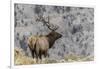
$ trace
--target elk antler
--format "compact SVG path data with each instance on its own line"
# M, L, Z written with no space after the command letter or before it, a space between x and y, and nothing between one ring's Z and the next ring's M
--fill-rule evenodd
M42 21L43 24L47 26L50 30L54 31L58 29L59 27L56 25L55 27L54 25L49 23L49 19L50 19L48 15L48 20L47 22L43 16L41 16L36 20L38 21Z

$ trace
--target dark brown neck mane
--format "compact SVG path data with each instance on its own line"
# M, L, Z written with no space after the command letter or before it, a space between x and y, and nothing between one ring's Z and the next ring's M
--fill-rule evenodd
M49 43L49 48L51 48L55 42L55 40L58 40L56 38L50 35L47 35L47 36Z

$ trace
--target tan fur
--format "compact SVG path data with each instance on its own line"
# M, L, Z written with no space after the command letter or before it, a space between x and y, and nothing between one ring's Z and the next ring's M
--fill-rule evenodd
M38 37L39 36L30 36L28 39L28 46L32 49L34 49L34 46Z
M36 53L37 51L38 55L40 50L44 52L47 52L48 48L49 50L49 45L48 41L46 37L42 37L38 38L38 39L36 43Z

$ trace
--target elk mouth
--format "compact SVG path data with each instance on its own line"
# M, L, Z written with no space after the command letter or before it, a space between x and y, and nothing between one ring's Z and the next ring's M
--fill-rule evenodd
M61 38L63 36L60 34L59 33L58 38Z
M59 35L59 38L63 37L61 36L63 35Z

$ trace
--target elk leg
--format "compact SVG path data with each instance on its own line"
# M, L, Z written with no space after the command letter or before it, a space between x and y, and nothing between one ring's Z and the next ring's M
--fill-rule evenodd
M42 59L42 53L40 49L39 54L39 58Z
M34 58L34 50L29 47L29 48L31 52L32 57Z
M47 55L47 51L44 51L44 57L46 58Z
M47 52L47 57L49 57L49 54Z
M30 51L32 52L32 56L34 59L34 50Z
M39 61L41 64L42 60L42 51L40 49L39 53L39 57L40 61Z
M38 64L38 53L36 53L36 61Z

